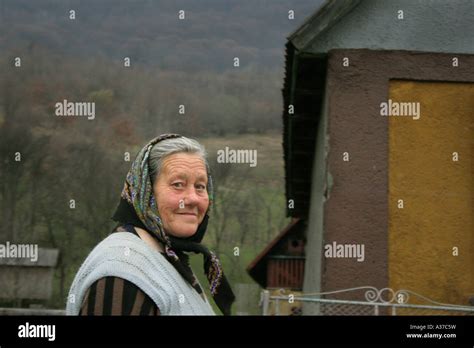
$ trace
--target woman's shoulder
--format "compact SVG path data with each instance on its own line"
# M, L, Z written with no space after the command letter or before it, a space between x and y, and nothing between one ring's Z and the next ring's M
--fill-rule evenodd
M162 254L165 252L164 245L155 237L149 232L139 227L135 226L131 224L118 224L111 233L127 232L132 234L136 236L146 243L148 246Z
M99 242L94 248L92 252L100 250L101 251L105 251L102 249L109 249L114 250L118 246L128 246L139 247L143 246L143 242L138 235L135 235L127 231L116 231L111 233Z
M116 231L118 232L111 233L97 244L90 252L84 261L82 266L91 269L99 266L104 267L106 263L111 267L120 267L120 264L126 263L127 264L144 264L157 259L155 254L139 236L126 232Z
M159 253L150 248L146 243L134 234L127 232L116 232L110 234L97 245L86 258L77 272L70 291L79 298L83 298L86 289L99 279L106 277L119 277L135 284L139 287L155 301L159 306L160 310L162 309L166 312L170 306L172 296L171 291L175 282L167 266L165 258Z
M154 245L154 239L150 236L142 236L128 232L117 231L111 233L94 247L84 262L84 266L90 268L103 267L107 266L113 269L121 269L131 267L140 269L147 273L151 271L162 273L167 269L167 261L162 252L162 246Z

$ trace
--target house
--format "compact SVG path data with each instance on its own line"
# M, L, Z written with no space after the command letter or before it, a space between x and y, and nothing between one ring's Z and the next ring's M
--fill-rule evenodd
M43 304L51 298L53 288L54 270L57 264L59 256L59 250L47 248L38 248L34 259L27 257L20 257L20 254L12 256L4 255L0 258L0 288L0 302L15 304L19 307L22 305ZM4 250L10 248L17 248L17 244L10 246L1 245ZM30 245L22 245L18 248L23 248ZM1 313L5 313L4 308Z
M304 252L305 238L304 233L305 229L304 220L295 217L268 245L251 263L247 269L249 274L261 287L269 290L269 295L279 296L300 295L303 287L305 259ZM286 301L282 301L279 310L279 314L300 315L302 309L299 300L292 303ZM276 314L274 307L269 313Z
M305 224L305 261L302 293L321 293L368 286L378 289L408 290L441 303L467 305L474 294L474 243L472 213L473 180L474 66L474 2L469 0L448 1L398 0L329 0L298 29L287 38L284 86L283 139L286 181L287 215ZM340 299L363 300L364 293L349 291L334 296ZM318 305L304 303L303 314L321 314ZM357 249L363 258L353 254Z

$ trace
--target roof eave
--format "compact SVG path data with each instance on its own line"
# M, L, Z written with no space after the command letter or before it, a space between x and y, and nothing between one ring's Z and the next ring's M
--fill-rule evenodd
M296 30L288 36L288 40L292 42L295 48L299 51L305 51L312 42L322 33L330 28L355 7L358 6L361 0L327 0L320 9L319 9Z

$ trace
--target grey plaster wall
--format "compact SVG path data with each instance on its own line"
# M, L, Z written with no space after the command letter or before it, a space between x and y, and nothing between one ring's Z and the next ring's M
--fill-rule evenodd
M310 46L310 51L321 53L336 48L345 48L391 49L454 53L474 53L474 1L470 0L363 0L359 5L328 30L317 36ZM404 19L398 19L398 10L403 10Z

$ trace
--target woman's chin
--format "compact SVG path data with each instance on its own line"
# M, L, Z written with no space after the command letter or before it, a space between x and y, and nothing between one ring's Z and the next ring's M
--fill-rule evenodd
M175 226L177 227L173 228L170 234L176 237L181 238L185 238L190 237L196 233L198 226L195 224L186 224L179 226Z

